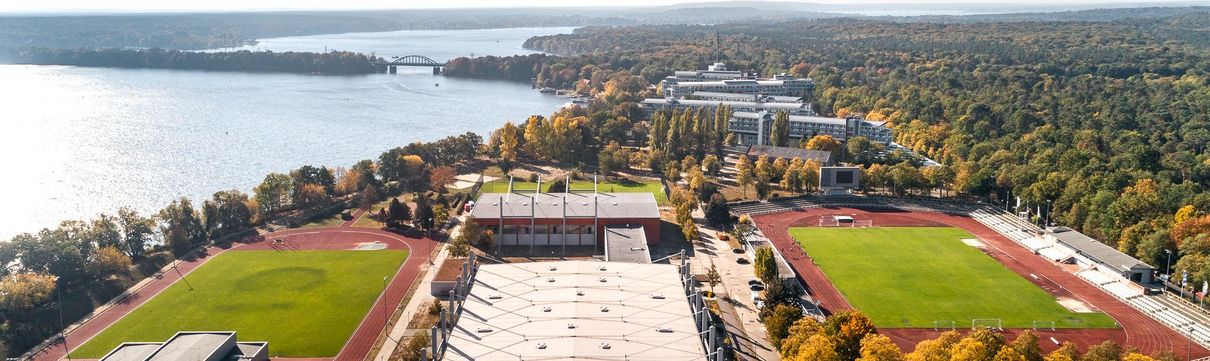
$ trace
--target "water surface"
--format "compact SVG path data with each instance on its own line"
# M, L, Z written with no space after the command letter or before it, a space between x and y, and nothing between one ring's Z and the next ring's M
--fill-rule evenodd
M0 65L0 156L6 175L0 178L0 196L7 204L0 208L0 239L49 227L65 219L85 219L129 205L143 212L154 212L181 195L197 201L225 188L249 191L269 172L284 172L305 164L347 167L360 159L375 159L384 150L416 141L428 141L472 131L485 135L507 120L520 121L533 114L548 114L566 100L537 93L526 84L433 76L429 68L402 68L398 75L322 76L191 71L88 68L57 66ZM401 32L267 39L262 44L283 50L308 50L275 44L318 42L347 45L346 49L431 49L414 52L439 57L471 52L526 53L517 42L497 48L494 40L566 32L563 28L501 30L499 36L492 36L493 30ZM311 39L361 39L347 42Z

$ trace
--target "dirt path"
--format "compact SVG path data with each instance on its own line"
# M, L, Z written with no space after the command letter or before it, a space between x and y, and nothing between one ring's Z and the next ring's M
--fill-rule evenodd
M1077 298L1111 316L1121 325L1122 329L1074 329L1051 331L1036 331L1045 350L1057 348L1056 342L1071 341L1083 348L1111 339L1120 344L1136 348L1145 353L1172 351L1179 355L1185 355L1188 340L1164 325L1045 259L1036 255L971 218L930 212L914 212L841 208L819 208L810 210L769 214L755 217L755 223L795 269L824 309L830 312L853 308L787 232L790 226L817 226L820 216L841 214L850 215L859 220L873 219L875 226L913 226L946 225L966 229L988 246L987 251L1005 266L1057 297ZM930 329L904 329L884 328L879 331L887 335L908 352L920 341L936 337L941 332ZM1209 356L1210 351L1193 344L1192 353L1194 358ZM1005 330L1010 339L1023 330Z
M355 249L359 246L379 242L387 249L409 250L409 256L400 267L385 292L381 294L334 360L360 361L365 358L386 325L386 321L381 315L394 310L406 296L411 286L417 279L421 266L428 261L428 257L437 243L426 238L410 238L385 231L365 228L349 228L343 224L338 227L328 227L285 230L266 234L237 244L226 250L216 247L207 248L203 256L191 261L182 261L178 266L181 273L186 275L216 255L225 251L266 250L340 250ZM101 312L66 335L67 347L75 349L180 279L179 275L173 271L153 280L137 290L124 300ZM66 356L64 344L60 342L33 357L33 361L58 361ZM283 239L281 244L274 243L273 239ZM309 360L322 360L326 358L310 358ZM128 340L133 341L160 341L156 340Z

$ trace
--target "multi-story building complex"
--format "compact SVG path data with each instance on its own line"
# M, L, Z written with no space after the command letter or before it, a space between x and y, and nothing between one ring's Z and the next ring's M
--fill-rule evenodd
M737 71L727 70L724 63L715 63L706 70L692 71L678 71L661 82L660 86L666 98L682 98L697 92L707 92L783 96L801 96L803 92L813 88L813 80L793 77L788 75L782 74L766 79L758 79L755 75Z
M891 142L892 132L884 122L867 120L855 117L845 118L833 118L813 116L789 115L789 134L792 141L801 141L817 135L829 135L836 139L843 141L856 136L862 136L874 141L886 144ZM764 111L758 112L749 112L733 111L728 130L735 134L737 143L745 145L768 145L775 112Z
M647 99L641 103L648 115L661 110L687 110L728 106L733 111L728 130L735 133L737 142L742 145L768 145L774 115L784 111L790 116L789 129L791 139L800 141L818 135L828 135L843 141L855 136L861 136L886 145L892 143L892 132L884 122L870 121L856 117L842 118L817 117L811 104L803 101L802 96L814 86L811 79L797 78L782 74L769 79L758 79L755 75L729 70L721 63L716 63L703 71L678 71L663 80L660 85L664 97Z
M791 102L767 102L762 99L755 101L713 100L703 100L668 98L650 98L642 101L643 108L647 111L649 116L656 111L663 110L674 110L695 109L704 107L713 108L722 105L729 106L733 111L752 112L768 111L773 113L784 111L792 115L815 116L810 104Z

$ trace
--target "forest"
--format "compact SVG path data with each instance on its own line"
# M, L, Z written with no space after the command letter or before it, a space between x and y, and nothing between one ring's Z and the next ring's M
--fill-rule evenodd
M892 123L896 142L946 165L954 174L943 187L955 194L1000 203L1020 201L1037 217L1049 216L1057 224L1073 227L1167 272L1166 251L1175 251L1174 272L1188 272L1191 285L1210 279L1210 157L1207 152L1210 136L1210 33L1205 30L1210 19L1193 13L1153 19L1094 22L1024 22L921 23L842 19L708 26L688 25L582 28L571 34L530 38L525 46L557 54L454 60L447 71L450 76L475 76L536 81L538 85L595 93L604 92L612 76L633 73L652 85L675 70L702 69L714 60L716 33L721 39L721 59L733 68L764 74L785 72L814 79L817 85L811 97L822 114L836 116L855 114Z
M29 48L7 51L0 47L0 63L55 65L67 65L93 67L137 68L191 70L260 72L280 72L310 74L369 74L379 71L373 62L381 59L359 53L336 51L325 53L295 52L246 51L208 53L176 50L150 49L143 50L129 49L71 49Z

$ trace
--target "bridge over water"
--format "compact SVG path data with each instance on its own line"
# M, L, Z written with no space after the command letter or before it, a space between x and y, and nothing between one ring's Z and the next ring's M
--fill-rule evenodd
M402 66L427 67L432 67L434 75L440 74L442 69L447 63L445 62L438 62L428 57L421 55L408 55L401 57L391 57L389 61L385 59L374 63L379 68L379 72L394 74L397 72L397 67Z

